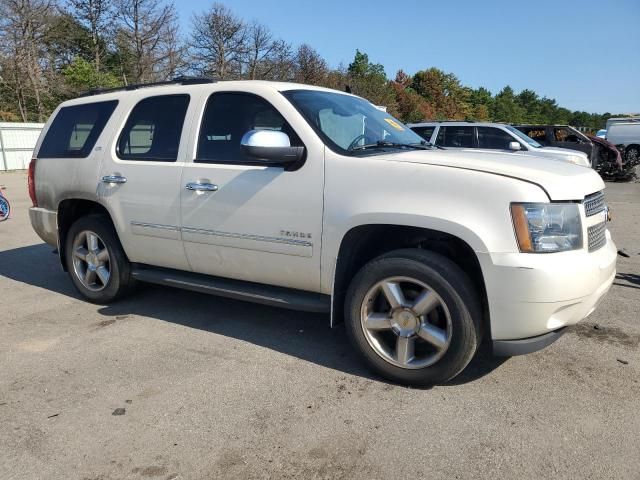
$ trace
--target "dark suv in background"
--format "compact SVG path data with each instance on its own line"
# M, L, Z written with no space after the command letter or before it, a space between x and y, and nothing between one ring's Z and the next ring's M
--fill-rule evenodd
M616 146L605 140L585 134L570 126L564 125L530 125L514 125L514 127L545 147L555 147L581 151L587 154L592 166L599 174L605 178L625 179L633 176L634 162L623 162L621 153Z
M581 151L587 154L593 166L597 164L596 152L592 141L585 135L574 128L566 125L514 125L514 127L521 131L539 143L546 147L553 147L564 148Z

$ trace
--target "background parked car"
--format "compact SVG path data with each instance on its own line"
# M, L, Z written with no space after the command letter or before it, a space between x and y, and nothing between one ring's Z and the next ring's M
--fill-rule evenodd
M625 162L633 166L640 164L640 122L635 122L617 123L612 124L607 131L607 141L615 145L624 155Z
M424 122L408 125L411 129L427 141L438 146L447 148L482 149L505 151L510 151L516 154L549 157L559 160L567 161L584 166L590 166L590 162L585 153L577 151L572 151L565 149L544 147L512 126L498 123L454 122Z
M585 135L574 128L566 125L515 125L516 128L545 147L552 147L583 151L587 155L592 165L594 162L594 147L592 141Z
M601 129L597 131L596 136L597 137L603 139L607 138L606 137L606 129Z
M620 150L613 144L602 138L596 136L586 135L593 142L595 151L594 160L592 166L603 178L612 179L625 179L630 177L633 173L633 168L628 168L628 165L623 162L622 156Z
M640 116L631 116L627 117L622 117L610 118L607 120L605 130L608 130L610 126L616 123L640 122Z

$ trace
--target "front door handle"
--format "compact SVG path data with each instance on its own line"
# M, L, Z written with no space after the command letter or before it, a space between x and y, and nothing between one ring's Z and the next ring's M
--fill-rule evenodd
M208 183L191 182L186 184L186 189L188 190L197 191L214 192L218 190L218 186L214 184Z
M127 181L126 177L121 176L117 175L109 175L107 176L103 176L101 180L103 183L112 184L123 184L127 182Z

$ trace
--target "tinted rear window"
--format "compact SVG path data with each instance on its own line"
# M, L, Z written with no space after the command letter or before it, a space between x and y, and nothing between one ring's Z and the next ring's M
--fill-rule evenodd
M168 95L149 97L142 100L134 107L120 136L118 144L118 154L121 159L143 161L158 161L175 162L177 159L184 122L190 99L189 95Z
M473 127L469 126L447 126L440 128L436 141L436 145L455 148L474 148L473 135Z
M88 156L114 110L118 102L115 100L111 101L92 103L61 108L49 128L38 153L38 158L84 158Z

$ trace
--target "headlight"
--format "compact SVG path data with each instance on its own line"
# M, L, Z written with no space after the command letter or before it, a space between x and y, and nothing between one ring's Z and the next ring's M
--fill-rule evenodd
M583 245L580 213L578 205L573 203L512 203L511 208L511 214L518 244L521 252L532 253L547 253L581 249Z

